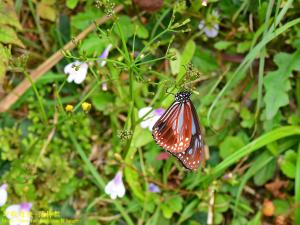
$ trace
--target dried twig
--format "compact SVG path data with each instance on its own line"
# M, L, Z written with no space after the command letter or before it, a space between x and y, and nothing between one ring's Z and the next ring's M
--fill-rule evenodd
M215 190L214 186L213 186L209 188L209 201L208 212L207 221L207 225L212 225L213 223L213 217L214 201L215 197L214 192L215 194Z
M0 112L4 112L8 110L25 92L30 86L30 82L26 79L24 79L21 83L10 92L0 103ZM34 82L45 73L49 70L63 58L64 56L61 50L59 50L55 53L43 63L33 71L32 71L30 75L33 82ZM90 25L75 38L71 41L66 44L63 48L65 50L70 50L74 48L76 43L86 37L89 33L95 29L95 24L99 25L104 23L112 17L104 16L96 21L94 25L94 23ZM116 13L122 10L123 6L122 5L118 5L114 10Z

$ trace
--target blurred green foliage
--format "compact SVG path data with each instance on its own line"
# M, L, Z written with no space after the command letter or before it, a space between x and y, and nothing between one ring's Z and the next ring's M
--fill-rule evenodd
M211 224L258 225L264 222L273 223L281 216L285 219L285 224L300 224L297 208L300 198L299 156L300 112L299 39L299 4L295 1L209 0L206 7L199 1L164 1L164 6L156 12L149 13L140 9L142 4L129 1L97 1L87 0L41 1L6 1L0 3L0 69L0 97L10 92L25 77L23 70L30 71L96 20L110 13L113 5L124 4L124 11L99 26L84 39L77 43L75 49L64 53L66 57L37 81L8 112L0 115L0 165L1 183L8 183L8 205L26 201L34 203L32 211L57 210L63 218L78 218L81 224L166 224L203 225L212 220ZM167 92L175 93L184 87L193 91L192 99L199 117L209 154L201 169L196 172L185 171L173 156L165 160L156 160L162 151L153 141L150 130L140 127L139 109L149 106L154 108L167 107L172 103L174 97ZM63 66L76 60L87 62L89 68L86 80L80 85L66 82ZM104 192L105 185L119 170L123 171L126 193L124 198L112 200ZM263 215L263 201L270 198L275 207L275 214L269 218ZM208 27L198 28L200 21L218 24L217 35L213 37L209 36ZM101 68L98 57L109 44L113 45L105 66ZM148 189L150 183L156 184L161 189L161 193L151 193ZM81 109L82 102L91 102L92 108L88 113ZM271 186L276 181L289 184L284 189ZM64 107L68 104L75 106L73 112L66 112ZM218 13L218 18L212 21L212 14L215 9ZM191 62L193 66L193 73L187 73ZM25 54L27 61L21 60ZM53 224L50 220L43 224ZM47 117L44 122L43 111Z

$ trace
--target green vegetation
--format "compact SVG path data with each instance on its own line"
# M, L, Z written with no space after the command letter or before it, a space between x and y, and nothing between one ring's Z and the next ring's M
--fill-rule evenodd
M125 1L113 0L27 0L5 0L0 3L0 185L7 184L8 200L0 209L1 224L7 224L7 206L24 202L32 203L31 214L31 224L56 224L59 219L71 219L60 224L144 224L148 225L165 224L201 225L212 224L244 225L277 224L300 224L300 3L292 0L216 0L200 1L144 0ZM140 110L146 107L153 109L167 108L174 100L173 94L185 88L193 92L191 97L199 117L207 150L201 168L195 172L186 170L175 158L162 155L164 151L153 141L149 117L154 111L142 115ZM123 180L125 191L119 186L118 193L112 193L113 180ZM47 212L58 213L50 217Z

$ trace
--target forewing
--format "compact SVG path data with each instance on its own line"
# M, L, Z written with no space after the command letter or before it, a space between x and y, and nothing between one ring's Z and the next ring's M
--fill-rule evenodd
M152 131L153 137L157 144L166 150L175 153L179 152L183 152L190 145L192 128L192 109L191 102L189 101L185 103L175 102L170 106L156 123L153 127Z
M204 150L204 146L203 137L202 137L198 119L196 111L192 103L191 102L192 114L192 136L191 141L189 146L184 152L176 153L171 153L180 160L184 167L191 170L195 170L199 167L201 162L203 158Z

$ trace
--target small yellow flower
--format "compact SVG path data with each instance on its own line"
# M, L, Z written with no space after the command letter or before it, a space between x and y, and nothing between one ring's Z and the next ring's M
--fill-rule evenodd
M91 108L91 104L87 102L83 102L81 106L83 110L83 111L88 112Z
M72 107L74 106L69 104L65 107L65 111L68 112L73 112L74 107Z

